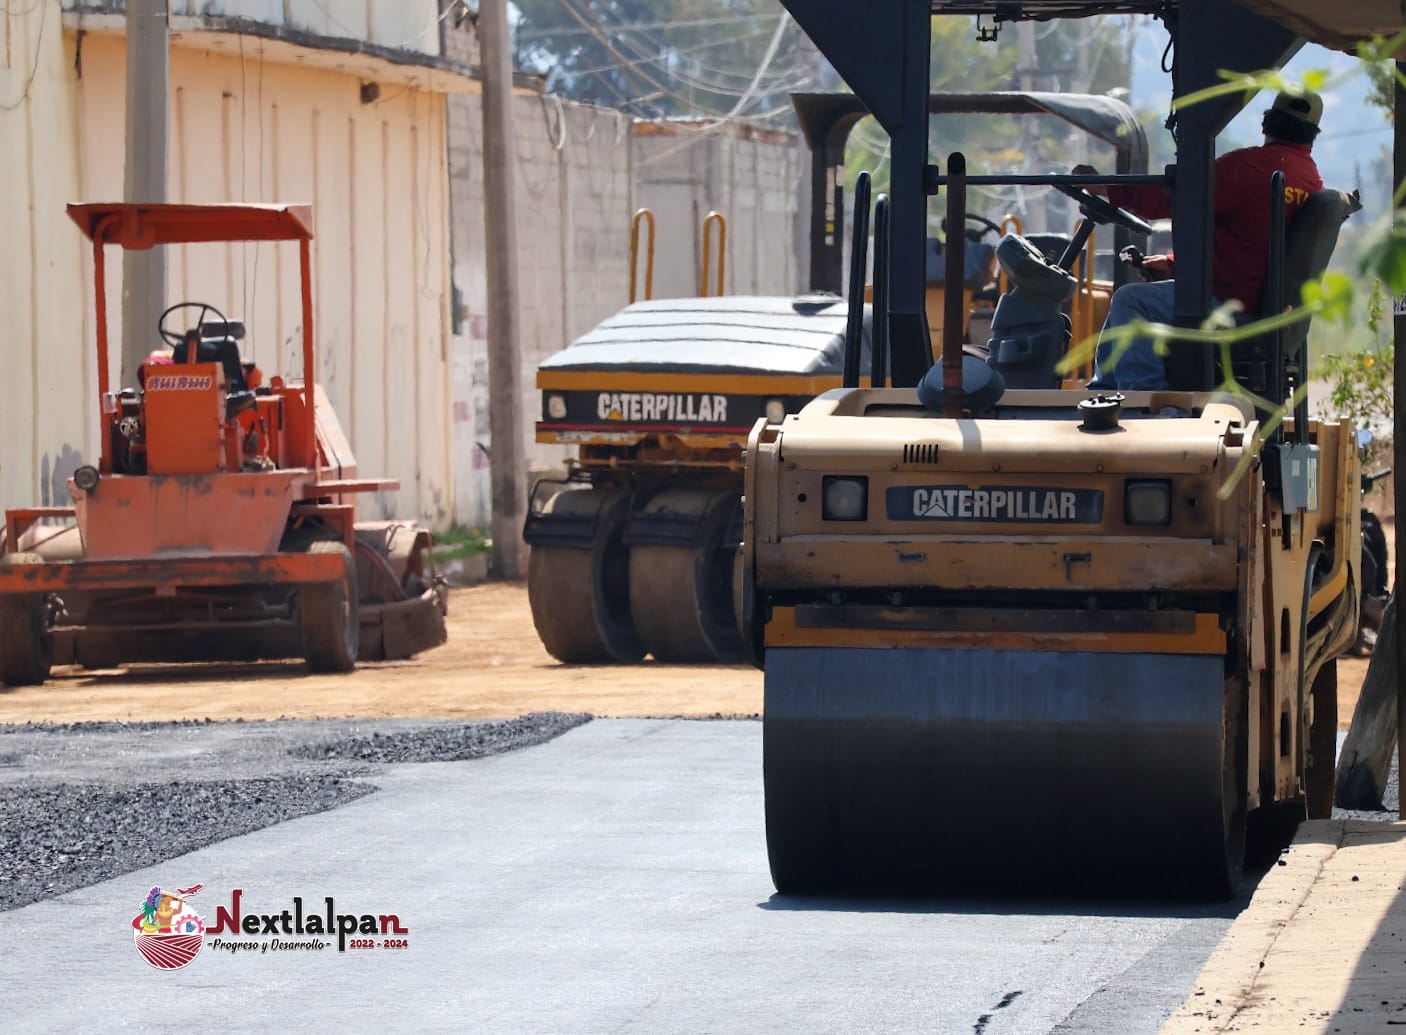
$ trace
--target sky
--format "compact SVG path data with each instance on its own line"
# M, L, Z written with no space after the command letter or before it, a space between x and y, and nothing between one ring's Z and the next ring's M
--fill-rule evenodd
M1390 199L1378 196L1387 188L1372 177L1372 162L1386 154L1389 169L1391 126L1385 112L1365 100L1369 85L1356 57L1308 44L1284 67L1284 75L1295 80L1311 69L1329 72L1329 86L1322 91L1325 100L1321 133L1314 147L1314 156L1327 186L1349 190L1362 187L1366 216L1384 212ZM1135 52L1133 85L1134 107L1165 112L1171 93L1171 77L1161 71L1161 53L1166 41L1162 28L1153 22L1142 30ZM1261 142L1260 118L1272 99L1267 94L1252 100L1218 140L1218 151Z

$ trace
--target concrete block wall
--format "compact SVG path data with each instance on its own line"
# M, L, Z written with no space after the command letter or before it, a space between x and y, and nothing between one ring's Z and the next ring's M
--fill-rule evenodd
M621 113L522 91L516 98L518 240L520 273L523 434L533 472L559 471L569 450L534 443L534 425L540 406L534 378L538 363L628 303L630 220L637 206L651 207L657 224L654 298L692 296L699 292L701 221L711 208L729 218L725 280L727 293L792 294L804 288L807 157L798 137L782 133L752 134L729 128L701 134L638 126ZM458 308L452 344L452 399L455 469L455 512L461 522L482 526L488 523L490 503L486 283L480 105L478 97L450 97L448 105L454 283Z

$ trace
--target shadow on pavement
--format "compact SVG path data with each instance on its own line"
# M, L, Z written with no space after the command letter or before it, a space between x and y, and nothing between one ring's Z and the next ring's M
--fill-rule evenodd
M1406 823L1388 824L1349 821L1340 852L1356 855L1342 875L1342 899L1350 903L1354 888L1372 881L1362 891L1385 908L1360 917L1363 923L1375 923L1375 929L1357 959L1342 1001L1331 1019L1324 1024L1323 1031L1368 1032L1399 1030L1406 1032Z

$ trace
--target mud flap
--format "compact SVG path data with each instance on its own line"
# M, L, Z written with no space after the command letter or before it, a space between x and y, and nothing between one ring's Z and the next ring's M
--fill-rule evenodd
M891 895L914 893L1022 892L1213 896L1226 891L1237 861L1228 871L1223 782L1224 664L1220 656L913 648L769 648L765 660L764 762L768 848L774 882L782 893Z
M365 661L405 659L443 643L447 640L446 623L439 596L434 589L428 589L419 596L404 600L366 604L361 607L359 660Z

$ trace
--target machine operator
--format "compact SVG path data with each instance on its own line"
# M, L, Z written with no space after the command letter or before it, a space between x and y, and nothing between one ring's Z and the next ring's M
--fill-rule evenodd
M1259 313L1268 263L1270 223L1266 186L1273 173L1282 169L1285 177L1285 217L1291 222L1310 194L1324 187L1310 150L1318 132L1324 102L1315 92L1303 91L1298 93L1280 92L1262 118L1263 145L1230 151L1216 160L1214 176L1214 247L1212 292L1218 306L1234 299L1249 313ZM1174 316L1174 281L1167 279L1154 282L1125 284L1114 293L1096 352L1096 372L1089 389L1162 390L1169 388L1163 360L1148 337L1136 337L1114 361L1115 339L1107 332L1138 319L1170 325ZM1112 203L1150 220L1172 215L1172 196L1162 184L1113 186L1105 190ZM1148 256L1143 265L1172 271L1172 256ZM1097 174L1094 168L1080 164L1073 173Z

